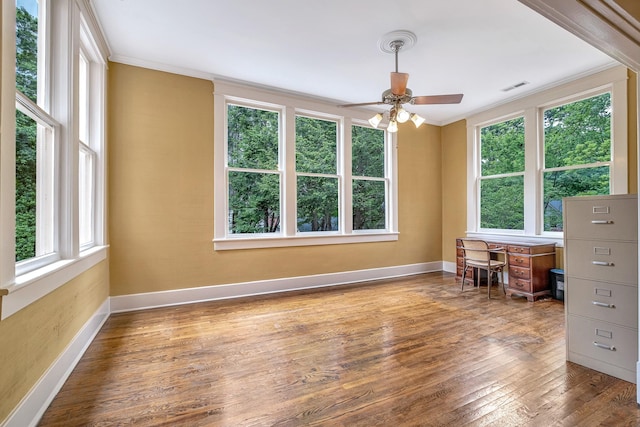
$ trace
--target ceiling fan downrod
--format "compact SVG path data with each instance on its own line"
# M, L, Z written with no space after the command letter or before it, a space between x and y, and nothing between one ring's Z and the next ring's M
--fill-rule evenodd
M404 45L404 41L400 40L394 40L389 43L390 49L394 52L395 56L395 72L398 73L398 54L400 50Z

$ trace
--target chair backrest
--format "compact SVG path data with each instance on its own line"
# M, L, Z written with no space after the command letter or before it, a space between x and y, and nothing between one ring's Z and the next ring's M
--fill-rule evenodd
M489 249L487 242L482 240L472 239L462 239L462 244L464 251L464 255L467 260L479 262L489 262L490 258L490 254Z

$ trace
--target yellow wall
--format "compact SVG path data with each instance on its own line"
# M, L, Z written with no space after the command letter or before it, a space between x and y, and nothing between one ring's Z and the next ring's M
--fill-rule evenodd
M442 127L442 156L443 216L444 220L442 232L443 240L443 260L455 263L456 259L455 239L465 235L467 215L467 181L467 147L466 120L459 121Z
M103 261L81 275L39 300L0 322L0 399L0 422L6 418L67 346L74 337L108 297L108 261Z
M395 242L228 251L213 251L213 84L208 81L119 64L111 63L109 74L109 191L111 296L222 284L365 269L442 260L442 207L440 127L423 125L419 130L403 124L399 132L398 156L399 170L399 240Z

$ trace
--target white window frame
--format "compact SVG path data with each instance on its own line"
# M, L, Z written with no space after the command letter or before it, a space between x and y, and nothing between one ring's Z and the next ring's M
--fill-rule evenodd
M64 1L41 1L45 18L42 23L59 30L47 37L39 39L39 49L44 45L45 71L43 85L39 75L38 104L22 101L15 87L15 1L2 2L2 88L0 95L2 106L0 119L3 137L0 153L0 236L3 242L3 250L0 254L0 279L1 321L70 281L105 259L107 254L105 225L105 145L104 130L106 75L106 59L110 54L88 0L68 0ZM16 264L15 257L15 115L17 101L34 117L48 125L55 134L57 178L55 184L56 215L54 220L56 256L46 260L26 260L29 267ZM92 67L91 88L96 91L90 114L92 140L88 147L96 154L95 233L94 245L86 249L79 246L78 217L78 176L80 147L78 116L78 56L82 37L89 40L97 61Z
M94 36L95 28L92 32L87 13L81 13L79 21L79 56L83 57L87 64L86 85L85 90L88 95L84 106L86 131L84 136L80 134L80 87L80 76L78 71L77 110L78 119L75 124L78 128L78 149L90 159L91 166L90 170L84 171L90 175L83 177L78 176L78 207L80 210L80 188L83 187L79 180L85 179L89 183L90 199L89 207L93 210L89 213L91 238L87 242L78 241L80 254L96 246L105 246L105 226L106 193L105 178L106 173L105 154L106 67L106 61ZM80 65L78 60L78 70ZM80 239L80 231L78 233Z
M627 106L627 69L622 66L616 66L582 78L556 86L471 116L467 121L467 236L483 238L502 238L507 237L516 241L536 239L551 240L561 246L563 232L543 232L543 207L544 133L542 116L545 109L591 97L606 92L611 92L612 113L611 144L612 159L610 166L610 194L626 194L628 190L628 176L627 153L628 149ZM480 229L479 161L480 154L479 128L523 115L525 123L525 161L524 230Z
M18 276L52 263L60 259L58 239L59 234L57 220L59 216L58 185L60 180L58 167L59 161L59 125L52 117L21 93L16 92L16 109L35 121L38 125L37 138L37 163L38 167L36 177L36 240L35 257L16 262L15 269Z
M383 230L352 230L351 205L351 124L369 127L367 120L372 115L370 111L340 108L326 102L262 88L257 88L221 80L214 82L214 175L214 250L224 250L352 243L389 241L398 240L396 135L386 132L385 147L385 177L388 181L387 229ZM282 163L281 224L279 233L259 234L228 234L226 165L227 103L280 111L282 141L280 154ZM338 121L338 155L338 170L340 190L340 228L339 232L297 233L296 221L295 121L296 115Z
M389 177L393 175L393 169L390 160L393 160L385 152L384 161L384 176L382 177L352 175L352 149L349 149L349 160L345 163L351 166L346 168L349 174L349 212L352 212L349 216L349 226L351 229L352 233L369 233L374 232L378 229L353 230L352 198L353 194L352 189L354 180L355 181L383 182L385 191L385 200L390 200L392 192L391 187L391 181ZM388 208L385 213L385 224L389 224L391 220L390 210ZM370 127L359 121L352 121L351 126L353 130L353 126ZM388 138L388 132L385 132L385 138ZM385 143L385 151L389 144ZM352 133L351 131L348 136L351 137Z
M315 173L301 172L297 170L295 160L297 152L294 152L294 166L296 181L298 177L302 176L306 177L325 178L336 179L338 184L338 203L339 219L338 230L322 231L304 231L306 232L297 231L297 220L298 216L297 211L298 206L297 201L297 185L295 189L296 199L296 213L293 217L296 221L289 219L288 223L292 223L293 229L287 229L287 235L313 236L340 235L347 225L345 219L346 215L341 201L344 200L346 190L350 192L350 188L346 188L342 172L345 168L342 161L344 148L343 138L344 128L342 117L338 116L323 115L310 111L296 110L294 121L294 127L296 117L303 117L311 119L328 121L336 124L336 158L335 173Z

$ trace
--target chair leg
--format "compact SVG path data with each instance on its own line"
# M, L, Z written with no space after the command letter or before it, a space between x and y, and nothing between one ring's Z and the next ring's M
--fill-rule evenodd
M465 266L463 266L463 273L461 281L461 293L464 289L464 283L465 283L467 267Z
M504 294L506 295L506 290L504 280L504 272L502 268L500 271L501 279L502 289Z
M491 297L490 295L492 283L493 279L492 280L493 275L491 270L487 270L487 279L488 295L488 299L492 298Z

